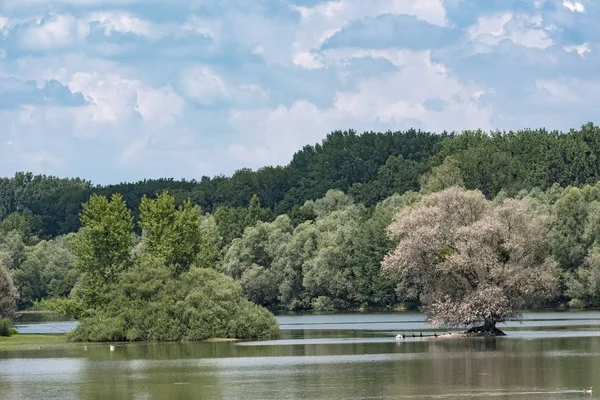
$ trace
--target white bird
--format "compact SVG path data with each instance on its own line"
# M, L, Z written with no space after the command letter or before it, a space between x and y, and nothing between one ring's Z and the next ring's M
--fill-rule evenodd
M593 393L591 385L589 388L585 389L583 389L583 392L586 394L591 394Z
M82 348L86 351L89 349L87 348L89 347L85 346Z
M395 336L396 340L404 339L406 337L402 334L399 334Z
M110 345L110 351L114 351L115 350L115 346L114 345Z

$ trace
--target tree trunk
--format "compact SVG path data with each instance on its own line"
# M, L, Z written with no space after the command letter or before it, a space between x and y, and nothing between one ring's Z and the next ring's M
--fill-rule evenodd
M505 336L505 333L496 327L496 321L484 321L484 325L471 328L464 333L471 336Z

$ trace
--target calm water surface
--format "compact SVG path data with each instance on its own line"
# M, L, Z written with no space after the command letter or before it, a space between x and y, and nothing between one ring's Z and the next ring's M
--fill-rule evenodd
M67 349L12 352L0 352L0 399L322 399L489 399L586 399L600 397L600 311L528 313L524 322L502 326L508 337L484 339L420 339L418 334L431 335L420 313L391 313L278 316L283 334L278 340L256 342L222 343L118 344L114 352L110 352L107 344L89 345L87 351L79 346ZM74 322L54 320L49 316L28 316L17 326L21 333L68 331L75 326ZM584 395L582 389L589 386L597 387L598 394ZM408 339L398 342L394 337L399 331L409 335Z

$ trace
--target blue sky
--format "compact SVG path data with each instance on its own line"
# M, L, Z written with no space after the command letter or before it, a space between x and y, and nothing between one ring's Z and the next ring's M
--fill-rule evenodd
M0 5L0 175L9 176L20 170L63 176L80 176L101 184L155 177L199 178L203 175L229 174L242 167L286 164L302 145L318 143L331 130L346 129L385 131L413 127L438 132L445 130L545 128L567 130L591 121L598 123L600 87L600 30L594 26L600 15L600 2L587 0L179 0L1 0Z

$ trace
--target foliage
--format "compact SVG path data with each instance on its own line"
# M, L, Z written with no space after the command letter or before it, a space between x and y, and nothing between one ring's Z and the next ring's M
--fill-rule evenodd
M227 277L213 270L194 267L174 279L169 268L164 267L160 261L148 260L151 265L145 264L122 274L119 282L111 291L111 301L93 317L84 318L69 337L75 341L130 341L149 340L154 341L185 340L205 340L211 338L231 338L246 339L262 337L271 338L278 333L276 318L267 311L249 302L244 296L239 284Z
M464 183L462 178L459 164L457 160L451 157L447 157L441 165L433 167L430 172L421 176L421 192L425 194L434 193L453 186L464 187Z
M235 238L240 238L247 227L251 227L262 221L266 221L270 219L270 212L261 207L260 200L257 195L253 195L247 207L239 207L219 206L215 211L214 216L220 238L220 246L224 248L228 247Z
M0 178L0 250L3 264L10 270L21 295L18 307L27 307L42 300L73 315L93 315L98 305L108 300L109 287L140 258L151 256L162 259L175 276L193 267L216 268L234 277L254 303L281 309L393 308L398 301L420 302L424 298L415 276L404 277L399 294L389 277L381 274L380 263L384 255L391 252L401 238L387 237L385 227L391 223L393 213L410 205L420 195L431 194L455 185L482 192L493 210L513 198L528 204L530 213L548 222L547 254L557 261L563 277L562 292L554 304L597 305L594 280L596 251L600 244L600 129L591 123L564 133L542 129L501 132L467 131L440 135L414 130L384 133L345 131L331 132L320 144L308 145L296 152L288 165L251 170L242 167L231 176L202 177L198 180L153 179L107 186L93 186L91 182L18 172L12 178ZM452 248L440 248L440 258L454 254ZM72 236L63 243L63 235L79 231L71 247ZM64 300L70 290L74 295Z
M8 318L0 318L0 337L8 337L12 335L13 334L12 323L10 319Z
M131 230L131 217L118 194L109 202L104 198L93 195L82 214L82 233L89 234L76 242L78 252L88 258L78 258L78 263L89 262L92 267L107 262L108 272L98 275L98 269L79 264L83 273L67 299L51 299L44 302L46 306L78 319L80 323L70 336L75 341L200 340L217 337L242 338L273 337L278 331L277 321L271 313L247 300L241 288L240 284L210 268L201 268L196 265L214 267L213 263L220 252L217 246L217 229L213 218L201 215L200 209L188 200L176 207L174 197L164 191L154 199L144 197L140 205L141 242L137 246L133 257L133 236ZM103 258L97 257L96 251L107 243L114 243L113 255Z
M548 237L554 251L554 256L563 269L570 271L581 265L586 257L591 247L600 236L600 183L593 186L587 185L581 188L569 187L562 191L553 206L552 214L554 218Z
M0 252L4 253L8 257L6 267L10 269L15 269L20 267L27 257L26 250L26 246L21 235L15 231L10 231L0 237Z
M494 329L496 323L518 317L522 308L538 306L558 292L558 268L549 254L549 247L546 238L548 223L547 219L533 212L526 202L508 199L498 204L486 200L481 192L463 190L456 186L425 197L422 201L402 210L389 228L390 234L400 239L396 249L386 256L382 264L384 273L396 281L400 292L409 297L419 296L430 323L435 326L460 326L480 323L488 329Z
M16 303L18 299L18 292L14 285L11 274L2 261L7 256L0 253L0 318L6 318L11 319L16 316Z
M112 284L117 281L120 274L131 266L131 253L133 241L133 221L130 211L120 195L114 193L109 201L105 196L92 195L87 203L83 204L81 216L81 228L76 237L73 244L73 252L77 258L75 266L83 273L78 288L79 299L86 305L82 309L92 309L101 305L109 300L108 292Z
M144 250L152 256L162 260L174 269L173 274L178 275L187 270L200 257L200 262L205 266L209 266L218 259L219 253L217 245L216 227L212 221L203 222L200 207L192 205L190 200L185 201L182 206L176 207L174 198L166 191L152 199L143 196L140 208L140 225L143 231L143 237L142 241Z
M570 300L570 305L575 308L584 307L596 307L600 306L600 252L596 247L585 260L582 266L573 271L566 272L566 289L565 293Z
M74 267L76 259L69 249L71 243L74 239L75 233L65 237L61 237L48 241L42 241L34 246L28 247L26 253L26 258L18 268L14 270L14 281L20 292L20 307L28 307L43 299L65 297L69 295L79 276L80 272Z
M396 300L392 283L381 275L379 263L384 254L389 250L392 243L385 234L385 228L391 221L393 210L403 205L411 195L394 197L385 202L372 214L361 205L353 204L352 198L339 191L331 190L321 199L306 202L302 207L307 215L314 215L314 220L307 220L294 227L290 218L284 214L271 223L260 223L246 230L241 238L235 239L226 254L222 267L224 272L240 281L246 294L253 302L271 308L295 310L308 309L322 310L341 309L352 307L392 307Z
M38 239L36 235L41 231L41 217L32 213L30 210L27 209L22 212L13 212L0 221L0 236L4 236L10 233L17 233L22 239L25 244L30 245L34 245Z
M81 216L81 228L74 243L73 250L77 258L77 267L92 279L104 284L108 284L114 281L119 273L127 269L130 263L130 255L133 238L133 222L130 211L120 195L114 194L110 200L102 196L92 195L87 203L83 204Z

